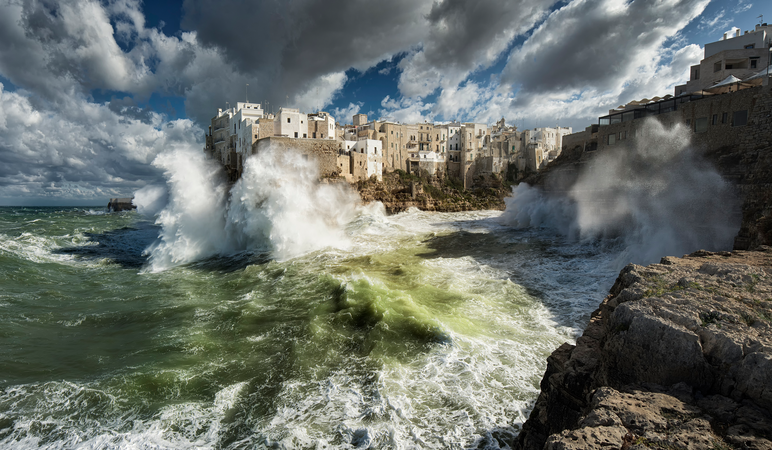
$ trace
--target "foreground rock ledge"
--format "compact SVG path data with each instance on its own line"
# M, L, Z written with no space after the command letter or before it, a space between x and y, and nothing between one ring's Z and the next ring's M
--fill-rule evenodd
M592 315L589 325L575 345L564 344L550 356L537 402L514 447L524 449L560 449L665 448L669 449L738 448L772 449L772 247L763 247L758 250L715 253L701 251L680 258L666 257L660 263L645 267L630 264L622 270L610 293Z

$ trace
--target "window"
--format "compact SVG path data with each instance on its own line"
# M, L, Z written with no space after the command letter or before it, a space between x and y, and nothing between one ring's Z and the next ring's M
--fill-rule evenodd
M694 132L699 133L706 132L708 128L708 118L706 117L701 117L703 118L698 118L695 120L694 127Z
M758 60L757 58L752 58L750 61L750 68L757 68L757 64Z
M294 135L295 138L298 138L298 132L295 132Z
M686 126L690 126L691 124L691 119L687 119L685 122Z
M394 134L392 129L390 133L392 136Z
M291 123L291 118L288 117L287 119L287 123Z
M728 113L724 112L723 114L722 112L722 116L721 123L723 124L727 123L728 117Z
M625 131L620 131L619 134L619 140L625 140L627 136L627 132Z
M313 138L314 138L318 137L315 135L318 133L314 132L312 134Z
M755 44L750 44L743 47L746 49L753 49L755 48Z
M303 138L307 138L307 134L305 132L303 135Z
M745 126L747 123L747 110L743 110L741 111L737 111L733 113L733 117L732 124L733 127L741 126Z
M714 73L717 72L721 71L721 67L722 65L720 61L715 63L714 64Z
M616 135L615 133L613 134L609 134L608 137L608 145L614 145L616 141Z
M715 113L712 117L711 125L715 125L718 124L718 115L716 114Z

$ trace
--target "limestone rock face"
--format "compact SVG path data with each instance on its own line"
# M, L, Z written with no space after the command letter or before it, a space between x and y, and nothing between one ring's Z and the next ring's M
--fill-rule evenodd
M700 251L682 258L664 257L661 263L645 267L630 265L623 269L610 293L593 314L589 325L574 347L566 343L550 356L538 400L517 441L517 447L525 449L634 448L772 448L772 276L772 249L764 247L754 252L743 251L715 253Z
M386 211L391 214L407 210L412 207L427 211L454 212L477 210L501 210L505 208L504 198L512 194L511 188L496 177L489 177L486 184L465 190L459 186L452 186L447 179L437 179L433 177L419 177L404 173L392 172L383 174L383 181L377 181L373 179L358 182L354 185L364 203L368 203L377 201L383 203Z

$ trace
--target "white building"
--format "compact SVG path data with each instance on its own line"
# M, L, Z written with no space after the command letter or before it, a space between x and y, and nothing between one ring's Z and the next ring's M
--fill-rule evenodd
M770 54L769 49L772 44L772 26L765 23L755 26L755 30L747 30L743 34L739 28L735 28L725 33L720 40L704 45L704 57L699 64L690 67L690 78L687 83L675 86L673 93L677 96L709 89L731 76L744 80L757 74L770 65Z
M242 157L242 161L251 154L252 144L258 139L259 133L259 119L264 118L264 112L260 104L254 103L243 103L239 102L235 108L235 112L230 118L230 124L229 129L231 135L235 135L235 152Z
M274 121L274 135L293 138L308 138L308 122L307 115L294 108L289 108L281 107Z

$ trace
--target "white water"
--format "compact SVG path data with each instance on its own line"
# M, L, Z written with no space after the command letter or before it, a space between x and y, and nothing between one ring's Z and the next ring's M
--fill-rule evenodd
M618 269L630 262L645 264L656 262L664 255L680 256L700 249L717 250L730 250L740 225L739 193L690 147L690 130L680 124L668 130L657 120L648 120L639 135L595 156L582 171L574 185L568 187L567 196L563 193L553 196L545 195L541 190L522 184L515 188L502 217L502 223L519 228L536 227L551 228L573 239L602 239L621 248L617 263Z
M152 164L163 169L167 179L167 191L153 185L134 194L139 213L157 217L155 222L163 228L158 242L148 249L151 269L157 271L218 255L225 255L247 250L269 253L273 259L284 260L316 250L329 247L345 249L350 245L343 228L355 217L358 207L358 197L347 184L320 184L316 163L295 151L288 150L278 151L270 148L246 160L242 177L228 192L222 171L216 163L206 159L201 152L177 150L160 155Z

